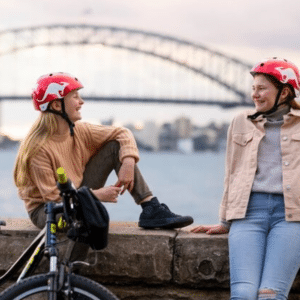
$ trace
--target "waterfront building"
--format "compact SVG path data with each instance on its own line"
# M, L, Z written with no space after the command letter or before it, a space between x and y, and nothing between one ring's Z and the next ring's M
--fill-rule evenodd
M178 133L179 138L184 139L190 138L191 136L193 127L192 124L191 120L187 117L185 116L183 116L175 120L175 127Z
M175 128L170 123L166 123L162 125L158 140L159 140L159 150L162 151L177 151L178 134Z

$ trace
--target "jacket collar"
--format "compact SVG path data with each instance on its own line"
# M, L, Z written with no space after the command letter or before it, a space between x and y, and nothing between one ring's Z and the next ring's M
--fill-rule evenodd
M300 117L300 109L295 109L291 108L290 113L289 111L288 115L292 115L298 117Z
M259 122L264 120L266 119L262 116L264 115L260 115L256 118L251 120L253 122ZM248 111L247 116L257 113L256 112L258 111L254 110L253 110L249 113ZM248 118L249 120L251 119L249 118Z
M287 115L289 116L293 116L300 117L300 109L297 109L291 108ZM252 120L254 122L258 122L262 121L266 119L263 115L259 115L256 119ZM257 111L255 110L252 112L254 113ZM250 114L252 114L251 112Z

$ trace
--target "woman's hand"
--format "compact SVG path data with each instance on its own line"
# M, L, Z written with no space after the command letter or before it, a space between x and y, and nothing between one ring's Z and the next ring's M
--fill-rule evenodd
M215 225L201 225L192 229L191 232L195 233L199 233L216 234L225 234L229 232L229 229L223 225L222 224L219 224Z
M97 198L102 202L106 202L117 203L118 197L122 189L120 188L122 187L111 186L107 186L109 187L104 187L96 190L92 190L92 191Z
M122 191L121 192L121 196L128 189L129 192L131 192L134 186L134 174L135 158L131 157L125 157L120 168L118 175L118 180L115 185L117 187L123 187Z

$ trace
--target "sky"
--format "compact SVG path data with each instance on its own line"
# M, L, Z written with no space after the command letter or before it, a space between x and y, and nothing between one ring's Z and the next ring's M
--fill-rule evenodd
M154 0L96 0L38 0L0 0L0 31L31 26L62 23L67 24L81 23L116 26L150 31L172 36L196 43L238 58L251 64L265 58L274 56L288 58L300 67L300 20L299 16L300 6L300 0ZM88 103L90 107L82 114L86 120L106 119L113 117L122 124L130 120L141 121L155 117L158 121L171 120L183 114L191 117L195 123L202 123L214 120L222 121L231 119L238 110L225 111L215 107L156 107L136 105L134 108L122 105L102 105L98 115L93 115L100 107ZM25 133L36 115L27 104L20 104L21 109L17 111L8 103L2 103L1 108L1 131L16 137L22 137ZM25 109L29 112L24 114Z

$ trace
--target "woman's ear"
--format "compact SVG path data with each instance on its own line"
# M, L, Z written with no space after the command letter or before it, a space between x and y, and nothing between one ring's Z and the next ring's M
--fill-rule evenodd
M57 100L55 100L51 102L50 105L53 110L57 111L61 111L62 107L61 106L61 101Z
M290 88L286 86L282 89L281 96L281 98L285 100L288 98L291 92Z

